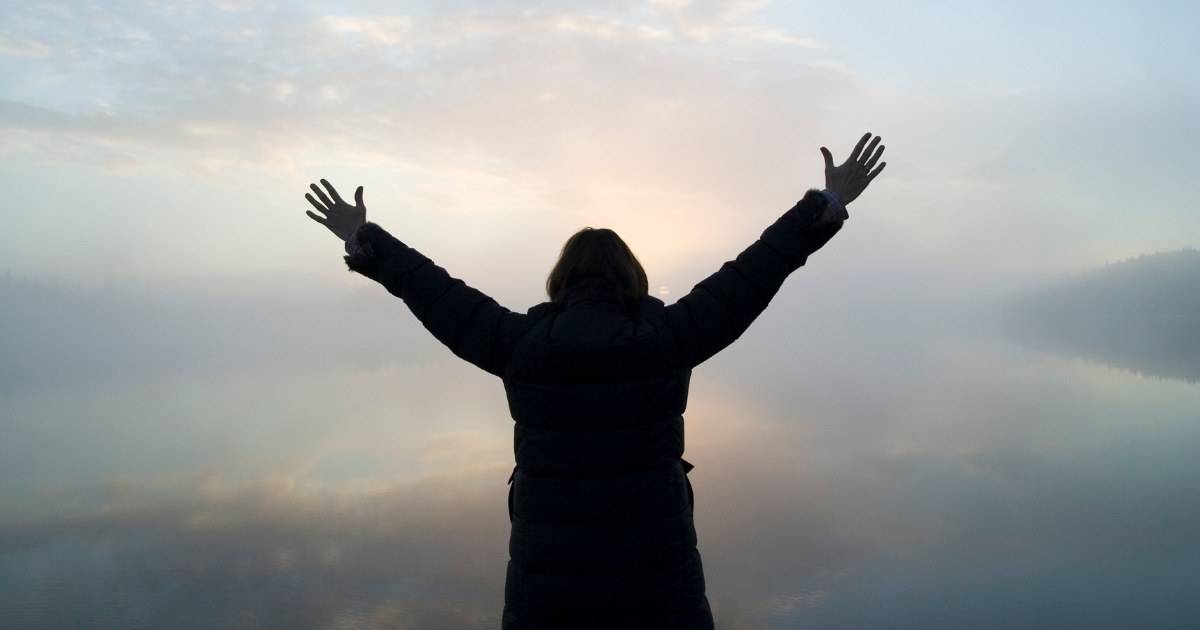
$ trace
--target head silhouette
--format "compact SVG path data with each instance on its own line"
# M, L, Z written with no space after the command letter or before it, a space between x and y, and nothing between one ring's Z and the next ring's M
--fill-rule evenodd
M546 291L551 301L562 304L565 300L565 290L577 282L589 279L605 279L615 284L620 298L627 303L633 303L648 293L648 283L645 271L626 243L611 229L586 227L573 234L564 244L558 260L547 278Z

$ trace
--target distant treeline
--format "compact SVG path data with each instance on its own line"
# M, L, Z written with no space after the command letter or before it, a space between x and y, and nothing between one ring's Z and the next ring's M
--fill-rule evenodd
M1016 339L1050 350L1070 353L1154 376L1184 379L1192 383L1200 380L1200 249L1186 248L1179 251L1142 255L1058 280L1024 292L1007 304L1004 319L1005 326Z

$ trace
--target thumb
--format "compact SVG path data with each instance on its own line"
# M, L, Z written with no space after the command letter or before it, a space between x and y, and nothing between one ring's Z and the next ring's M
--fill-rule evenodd
M833 169L834 167L832 156L828 149L825 147L820 147L820 151L824 159L826 170Z
M363 186L359 186L356 191L355 195L356 205L360 207L364 207L363 200Z

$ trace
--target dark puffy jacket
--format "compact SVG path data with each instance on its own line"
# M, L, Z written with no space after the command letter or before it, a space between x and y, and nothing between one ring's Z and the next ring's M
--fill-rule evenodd
M515 430L515 460L508 500L511 528L502 628L610 628L700 629L713 627L693 520L694 494L686 474L693 466L683 459L685 410L691 370L738 338L774 297L787 276L842 228L842 221L821 221L828 200L819 191L811 190L746 249L670 306L650 295L631 305L619 301L614 285L595 277L570 284L564 303L543 302L522 313L511 312L371 222L354 235L361 250L345 257L349 269L377 281L403 300L424 326L456 355L503 379Z

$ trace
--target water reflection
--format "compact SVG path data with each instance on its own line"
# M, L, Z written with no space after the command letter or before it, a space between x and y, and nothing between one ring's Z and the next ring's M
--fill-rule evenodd
M697 524L712 604L720 628L1167 627L1200 614L1192 589L1200 578L1199 497L1200 386L1150 378L1011 344L1003 338L959 331L869 333L854 321L813 338L750 333L723 358L696 370L687 415L687 458L694 463ZM0 447L0 627L498 628L508 530L505 480L511 467L511 428L499 383L455 361L415 352L406 363L377 366L322 364L320 369L233 369L6 390L5 442Z
M101 511L3 528L3 591L0 622L4 627L164 627L205 628L248 627L330 628L351 627L495 628L503 591L495 576L503 574L507 521L496 493L463 478L431 479L371 493L304 488L288 480L229 486L214 478L172 488L169 500L114 500Z

